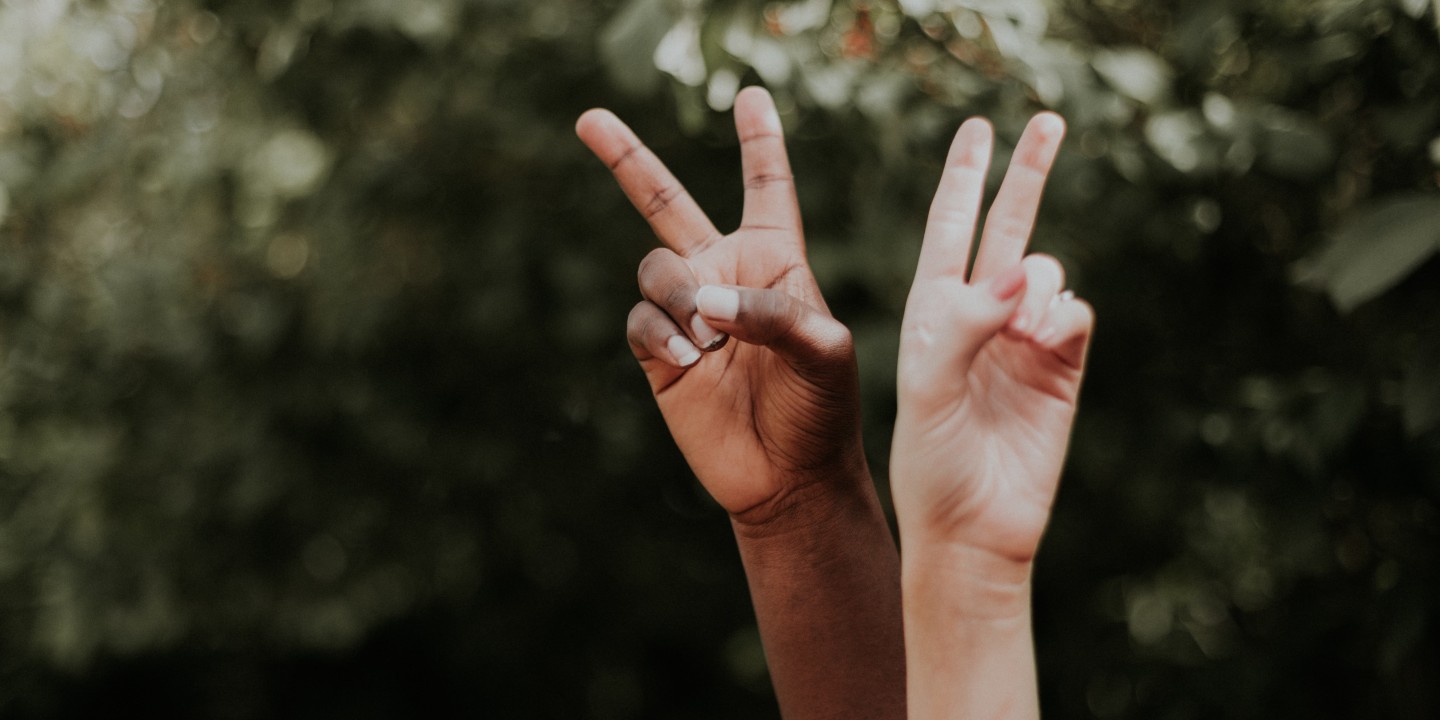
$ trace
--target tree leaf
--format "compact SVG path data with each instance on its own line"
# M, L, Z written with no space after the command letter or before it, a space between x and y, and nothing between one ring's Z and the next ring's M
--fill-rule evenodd
M1174 72L1164 59L1149 50L1137 47L1097 51L1092 60L1092 67L1116 91L1144 105L1151 106L1159 104L1169 95Z
M1261 149L1261 162L1265 169L1282 177L1302 181L1316 178L1328 172L1334 163L1336 154L1334 144L1317 121L1303 114L1278 106L1263 108L1258 115L1262 134Z
M601 31L599 41L599 54L613 82L624 91L637 95L644 95L654 90L661 76L653 60L657 46L675 24L675 19L664 0L630 0Z
M1359 211L1338 229L1332 242L1298 268L1297 278L1300 282L1324 289L1342 312L1347 312L1393 287L1440 250L1440 194L1418 194L1392 198L1374 203Z

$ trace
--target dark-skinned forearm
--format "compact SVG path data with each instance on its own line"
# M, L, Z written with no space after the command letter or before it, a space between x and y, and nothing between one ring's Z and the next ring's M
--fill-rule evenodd
M743 516L732 520L747 576L772 679L783 716L789 720L820 718L905 718L905 676L898 554L867 469L850 470L843 479L805 485L786 499L787 509L761 523L748 523Z

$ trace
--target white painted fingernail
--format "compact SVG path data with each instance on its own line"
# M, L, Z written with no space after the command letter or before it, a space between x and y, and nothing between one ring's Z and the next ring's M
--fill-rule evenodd
M738 315L739 295L735 290L718 286L708 285L700 288L696 296L696 304L701 313L708 317L727 322L734 321Z
M1074 299L1075 296L1072 290L1066 290L1052 297L1050 304L1052 307L1061 303Z
M1017 313L1010 323L1011 329L1017 332L1023 332L1028 329L1030 323L1028 315L1024 313Z
M708 349L714 346L724 337L724 333L714 329L697 313L692 317L691 326L697 345L703 349Z
M701 353L684 336L676 335L669 338L666 347L681 367L689 367L695 364L701 358Z
M1056 329L1053 325L1045 328L1037 333L1033 338L1036 343L1043 344L1052 338L1056 333Z

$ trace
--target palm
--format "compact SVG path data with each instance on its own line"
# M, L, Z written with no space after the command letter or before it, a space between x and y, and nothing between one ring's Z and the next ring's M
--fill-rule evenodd
M636 352L668 425L682 452L715 499L731 513L762 512L795 484L809 481L858 458L858 392L852 351L797 365L767 347L732 340L690 367L680 368L654 353ZM767 95L743 92L735 105L746 183L746 204L741 229L722 236L653 155L613 116L598 114L581 119L580 137L611 167L621 185L667 247L677 254L696 285L723 285L777 289L823 312L825 305L805 260L800 219L778 121Z
M1022 557L1033 552L1044 527L1056 489L1079 386L1080 372L1051 352L1032 347L1027 342L998 335L983 346L949 398L928 408L906 407L897 421L895 457L927 470L919 476L933 481L906 487L905 505L927 513L941 526L955 530L950 538L987 549L1007 557Z

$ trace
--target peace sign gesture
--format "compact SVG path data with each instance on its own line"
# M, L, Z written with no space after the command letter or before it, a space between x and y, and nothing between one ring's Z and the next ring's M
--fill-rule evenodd
M580 117L577 134L610 169L663 244L642 261L638 279L643 300L629 314L628 337L670 430L698 479L730 514L747 575L769 669L783 716L791 720L843 717L903 718L905 686L897 553L861 450L857 363L849 331L830 315L806 261L801 221L778 115L766 91L749 87L736 98L735 118L741 144L745 199L741 227L722 235L657 158L613 114L595 109Z
M1024 255L1045 183L1065 129L1060 117L1045 112L1032 120L1019 141L1004 181L988 214L973 270L966 272L993 142L991 127L982 120L967 121L957 133L933 204L902 328L899 369L899 404L891 462L891 483L904 551L902 575L910 718L984 717L1038 718L1029 610L1031 565L1053 503L1073 419L1094 317L1090 307L1065 290L1062 266L1048 255Z
M748 87L736 98L735 119L742 149L745 201L741 227L723 235L652 152L614 115L601 109L587 112L576 125L579 136L611 170L622 188L664 244L644 258L638 271L642 300L629 315L628 337L674 438L697 476L718 502L742 523L761 523L787 508L792 492L844 472L852 475L864 462L859 439L858 378L849 331L830 315L806 261L801 220L778 114L767 92Z
M899 376L900 388L895 443L892 453L893 485L901 529L975 547L1004 558L1027 562L1033 557L1053 502L1073 418L1094 317L1089 305L1064 289L1064 270L1054 258L1039 254L1025 255L1044 185L1065 129L1061 117L1047 112L1032 119L1018 144L1009 169L986 220L973 271L965 275L994 137L984 120L971 119L957 132L931 212L902 328Z

